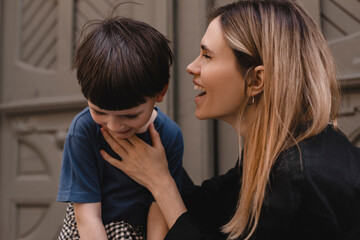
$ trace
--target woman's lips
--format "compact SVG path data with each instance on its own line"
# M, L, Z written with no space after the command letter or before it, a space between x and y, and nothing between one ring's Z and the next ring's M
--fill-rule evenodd
M200 93L196 96L199 97L203 96L207 93L206 92L205 88L204 88L198 84L194 82L194 90L196 91L200 91Z

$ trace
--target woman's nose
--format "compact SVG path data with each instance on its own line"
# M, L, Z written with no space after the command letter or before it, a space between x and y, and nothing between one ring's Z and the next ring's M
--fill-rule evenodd
M199 59L197 58L195 59L188 65L186 69L188 73L192 75L196 75L200 73L200 67L197 61Z

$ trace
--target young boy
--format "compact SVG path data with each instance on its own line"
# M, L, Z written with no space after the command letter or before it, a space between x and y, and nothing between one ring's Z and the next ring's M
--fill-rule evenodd
M151 145L151 139L147 129L150 123L154 123L156 129L159 133L166 152L169 168L179 188L182 171L183 141L181 132L178 126L158 109L154 103L162 101L167 90L169 81L169 69L173 56L168 44L168 40L159 32L145 23L122 17L114 17L89 25L92 29L85 37L76 50L73 69L77 69L77 77L83 93L88 102L88 106L73 119L65 143L57 201L70 203L59 239L78 239L80 234L81 239L145 239L146 223L148 239L163 239L166 229L166 225L158 208L149 191L132 180L122 172L104 161L100 154L100 150L104 149L114 157L119 158L111 149L103 138L100 130L101 126L122 138L127 138L135 134Z

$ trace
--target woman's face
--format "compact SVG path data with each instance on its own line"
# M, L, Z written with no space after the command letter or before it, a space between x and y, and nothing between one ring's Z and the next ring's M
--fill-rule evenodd
M236 58L231 48L225 42L219 20L219 18L215 18L209 25L205 34L202 39L201 44L200 55L187 67L187 71L194 76L193 81L195 90L200 91L199 95L195 97L196 109L195 114L198 119L219 119L227 122L235 126L237 115L244 100L244 80L240 72L239 66L237 65Z

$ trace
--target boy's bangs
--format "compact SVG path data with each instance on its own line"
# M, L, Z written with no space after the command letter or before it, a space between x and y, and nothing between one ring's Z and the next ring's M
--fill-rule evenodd
M87 94L87 99L97 106L102 109L111 110L122 110L132 108L146 102L146 98L141 90L133 86L129 86L131 81L114 81L110 79L103 79L103 81L97 81L98 84L95 85L90 88ZM122 86L117 83L121 82ZM128 86L123 86L127 84Z

